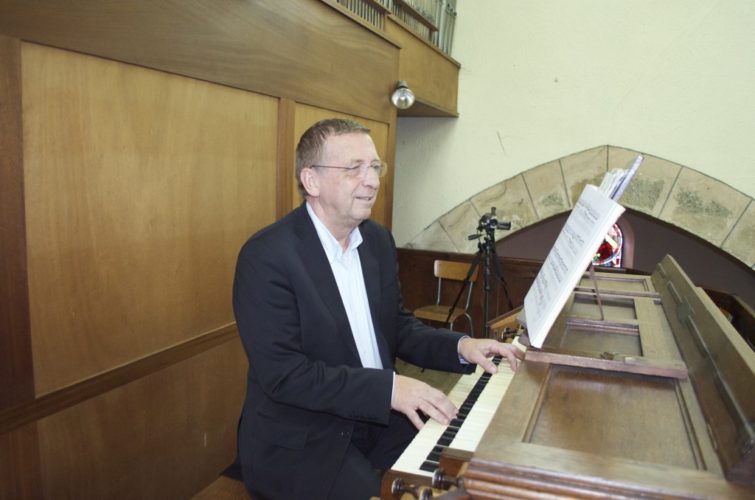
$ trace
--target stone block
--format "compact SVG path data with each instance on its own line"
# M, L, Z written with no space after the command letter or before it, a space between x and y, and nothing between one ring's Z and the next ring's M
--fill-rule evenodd
M474 234L481 214L478 213L470 201L465 201L450 211L439 218L439 222L453 243L458 253L475 253L477 250L477 242L474 240L469 240L468 235Z
M449 236L437 220L426 228L410 242L404 247L423 250L429 250L443 252L458 252L458 250Z
M682 166L666 160L650 155L645 155L643 162L621 198L619 202L624 206L645 213L654 217L658 217L680 172ZM630 168L639 152L610 146L609 151L609 169L616 168Z
M541 220L570 210L572 206L564 182L560 162L556 160L530 169L522 174L531 198L537 218Z
M681 227L719 247L742 215L750 200L747 196L724 183L688 168L682 168L676 182L672 188L670 195L658 218Z
M742 216L737 222L723 244L721 248L738 258L751 267L755 267L755 204L751 200Z
M496 207L496 216L499 221L511 221L511 231L496 230L496 240L512 234L519 229L531 225L539 220L536 213L526 185L522 176L518 175L492 186L472 197L471 202L480 215L490 212L492 207Z
M565 184L570 201L570 206L573 207L587 184L600 185L607 170L607 146L600 146L565 157L560 160L562 170Z

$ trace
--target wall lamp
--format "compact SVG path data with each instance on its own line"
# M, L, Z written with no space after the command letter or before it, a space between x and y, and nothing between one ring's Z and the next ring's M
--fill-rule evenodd
M391 96L391 101L395 107L401 110L411 107L415 101L415 96L411 89L408 86L406 80L399 80L395 90Z

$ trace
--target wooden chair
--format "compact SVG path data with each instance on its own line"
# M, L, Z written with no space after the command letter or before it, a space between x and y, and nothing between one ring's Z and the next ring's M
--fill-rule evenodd
M449 329L453 330L454 322L461 316L466 317L469 323L470 335L474 337L472 318L468 311L471 301L474 282L476 281L479 267L475 268L474 273L465 281L470 269L470 263L439 260L434 260L434 275L437 279L437 295L435 304L423 306L414 310L414 315L418 318L447 324ZM444 281L455 281L461 286L467 286L466 298L455 306L449 318L449 312L453 304L441 304L442 293Z

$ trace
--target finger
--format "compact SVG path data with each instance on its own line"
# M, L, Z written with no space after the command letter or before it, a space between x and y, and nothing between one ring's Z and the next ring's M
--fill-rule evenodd
M510 366L513 371L516 371L518 367L519 362L516 356L512 355L508 356L507 357Z
M449 420L457 416L458 410L452 401L443 392L433 388L429 394L424 398L427 405L430 406L438 411Z
M490 358L487 357L486 352L493 353L498 353L499 349L494 345L492 346L486 346L485 352L481 349L477 348L468 352L466 358L469 363L477 364L483 368L487 372L493 374L497 373L497 368ZM478 347L482 347L481 343Z
M483 356L479 356L482 357L478 363L487 373L493 374L497 374L498 369L491 359L487 358Z
M419 409L426 415L439 423L443 425L447 425L450 423L451 417L439 408L428 401L426 401L421 403Z
M507 359L512 370L516 372L519 362L519 358L523 357L523 353L522 353L516 349L508 350L503 354Z
M424 423L416 411L412 410L409 410L411 411L405 413L405 414L416 428L420 431L424 425Z

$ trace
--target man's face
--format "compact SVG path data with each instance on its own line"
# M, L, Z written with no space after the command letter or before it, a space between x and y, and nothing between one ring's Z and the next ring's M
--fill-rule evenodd
M352 230L369 217L377 196L380 183L378 173L364 166L378 164L380 160L370 135L365 133L350 133L346 134L331 136L326 140L320 160L317 164L322 166L343 167L363 166L364 167L351 172L335 168L313 168L318 178L319 193L314 201L320 210L316 211L330 231L335 234Z

